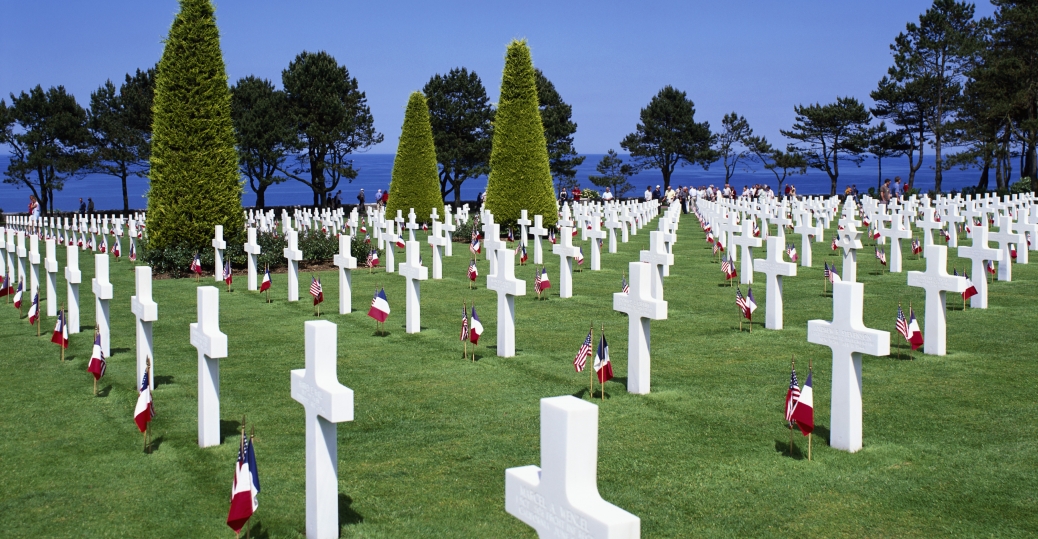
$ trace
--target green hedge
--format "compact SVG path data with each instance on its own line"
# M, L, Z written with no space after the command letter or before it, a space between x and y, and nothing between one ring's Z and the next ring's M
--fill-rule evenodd
M544 226L556 225L558 208L554 193L544 130L539 110L535 74L528 44L523 40L510 43L507 50L498 108L496 113L486 199L487 208L493 212L496 222L501 223L503 229L515 224L524 208L532 215L542 214Z
M420 92L413 92L409 99L392 172L389 200L387 206L387 215L395 215L398 209L406 216L413 207L418 222L428 222L433 209L437 209L437 214L442 214L444 205L440 190L437 162L427 101Z

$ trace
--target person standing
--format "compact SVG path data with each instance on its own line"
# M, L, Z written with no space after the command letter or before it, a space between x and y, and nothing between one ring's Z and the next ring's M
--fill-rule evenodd
M903 190L900 176L896 176L894 184L892 185L891 194L892 199L900 200L903 194Z
M88 197L87 209L87 213L92 214L95 212L95 207L92 198Z
M647 202L652 200L653 196L650 186L647 186L645 191L644 194L644 200Z
M361 188L357 196L358 204L358 209L359 213L363 214L365 210L365 197L364 190L365 189Z
M581 197L581 191L578 186L574 186L571 191L572 197L574 202L579 202Z
M883 204L889 204L891 195L891 181L888 177L882 186L880 190L880 199Z
M389 190L387 189L383 191L381 198L381 204L383 208L387 205L389 198Z
M85 215L87 210L86 204L82 198L80 196L79 201L79 214L81 215Z
M613 195L611 192L609 187L606 187L604 192L602 196L603 201L612 201L613 199Z

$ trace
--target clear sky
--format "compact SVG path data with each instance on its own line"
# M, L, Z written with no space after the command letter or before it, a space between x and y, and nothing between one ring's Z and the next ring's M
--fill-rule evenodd
M780 142L779 130L792 125L794 104L832 101L837 96L851 95L866 101L891 62L889 47L895 36L932 4L925 0L772 0L597 2L535 1L445 1L429 2L301 0L222 0L215 3L225 60L231 82L251 74L270 79L280 88L280 73L301 50L326 50L347 67L367 95L377 128L386 138L373 152L394 153L409 92L421 89L431 76L462 66L480 75L492 101L498 96L505 47L512 38L527 38L535 61L571 106L578 129L574 141L578 152L596 154L614 147L637 123L639 110L666 84L687 92L696 105L698 121L707 120L716 131L724 114L733 110L745 116L757 133ZM41 86L64 85L85 106L91 93L108 78L119 83L127 72L155 65L161 56L163 39L179 6L175 0L111 0L88 2L37 0L26 2L8 0L0 13L0 97ZM984 2L977 6L978 15L991 15L993 6Z

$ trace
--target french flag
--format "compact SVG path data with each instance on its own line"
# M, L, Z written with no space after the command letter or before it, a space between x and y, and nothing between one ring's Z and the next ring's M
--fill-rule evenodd
M914 309L910 311L909 334L909 342L913 351L924 345L924 338L914 313Z
M269 271L269 267L267 267L263 279L260 285L259 291L262 292L270 289L271 285L271 279Z
M812 375L809 371L809 375L800 393L799 398L793 409L792 418L805 436L809 435L813 430L814 425Z
M374 296L368 314L369 317L373 318L379 322L385 322L390 312L390 307L383 287Z
M134 413L134 420L141 433L146 432L148 424L154 416L154 411L151 391L149 385L149 372L146 371L143 377L139 396Z
M30 325L34 325L39 318L39 305L38 298L39 294L38 293L34 295L32 303L28 313L28 318Z
M21 300L23 291L23 287L24 281L20 281L14 295L14 307L20 309L22 302Z
M962 296L964 301L971 298L979 293L976 288L974 284L967 273L964 272L964 276L966 280L967 286L966 291L962 292Z
M398 235L396 239L396 247L402 249L406 247L406 245L402 237Z
M258 494L260 490L258 472L256 465L254 447L250 440L246 439L243 434L243 439L235 469L229 513L227 519L227 524L237 535L258 508Z
M51 342L59 345L64 348L68 348L69 335L67 325L65 322L65 310L58 310L58 318L52 337Z
M483 331L483 327L474 306L472 308L471 322L469 335L470 337L470 342L474 344L478 344L478 341Z
M88 366L87 371L93 374L96 381L103 377L106 369L106 363L101 346L101 338L100 333L96 334L91 357Z

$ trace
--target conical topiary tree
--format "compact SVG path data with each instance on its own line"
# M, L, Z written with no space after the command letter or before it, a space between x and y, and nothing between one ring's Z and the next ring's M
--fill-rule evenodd
M544 130L539 111L535 74L528 45L523 41L511 41L507 50L500 95L495 121L486 199L487 208L495 215L495 221L506 225L514 223L520 218L522 209L526 209L532 215L541 214L545 225L554 225L557 221L558 206L555 199Z
M427 101L423 94L416 91L411 94L406 110L398 147L394 162L387 206L387 214L394 217L398 209L406 216L413 207L418 222L424 222L429 220L433 207L442 216L444 206L440 190L437 162Z
M199 248L209 245L216 224L223 225L229 240L240 234L243 227L240 178L231 113L229 87L211 0L180 0L180 10L171 27L157 72L155 93L147 225L151 249L178 246Z

